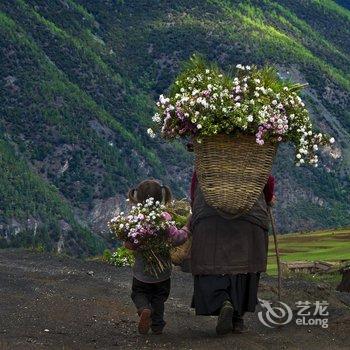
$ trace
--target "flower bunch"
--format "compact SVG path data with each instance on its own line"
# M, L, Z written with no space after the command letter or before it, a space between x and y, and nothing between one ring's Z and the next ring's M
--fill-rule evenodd
M135 250L139 251L147 262L147 266L150 272L156 275L166 268L166 259L170 253L171 244L169 234L169 229L175 225L170 214L166 212L165 206L158 201L154 201L154 198L149 198L143 203L139 203L135 206L133 206L128 214L122 212L116 217L109 222L109 227L112 233L116 235L118 239L128 243Z
M109 226L110 230L121 240L131 243L135 248L146 249L150 242L156 240L161 241L167 239L166 235L167 229L175 224L171 219L171 216L164 210L166 210L165 206L158 201L155 201L152 197L147 199L145 203L139 203L135 206L133 206L128 214L122 213L110 221Z
M237 131L254 135L257 143L262 146L266 141L279 142L291 141L295 145L297 150L296 159L297 165L307 162L317 165L318 159L316 152L319 146L334 142L333 138L313 131L308 111L299 94L303 86L280 78L276 70L269 66L259 69L255 66L245 66L238 64L233 77L223 74L217 66L206 64L201 58L193 57L173 85L168 97L161 95L157 104L159 111L153 116L153 120L163 137L170 139L178 137L194 137L199 143L204 137L223 133L230 134ZM155 137L154 129L148 129L150 136Z

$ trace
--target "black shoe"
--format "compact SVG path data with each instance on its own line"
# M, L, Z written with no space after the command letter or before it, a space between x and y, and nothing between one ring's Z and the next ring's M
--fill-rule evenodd
M163 332L164 327L166 326L166 322L164 322L164 325L160 327L159 326L157 327L151 326L152 332L156 335L161 335Z
M243 318L239 317L233 317L233 333L240 334L248 332L248 328L244 325L244 321Z
M230 301L225 301L222 306L219 314L216 329L217 334L219 335L223 335L229 333L233 330L233 321L232 323L234 309Z

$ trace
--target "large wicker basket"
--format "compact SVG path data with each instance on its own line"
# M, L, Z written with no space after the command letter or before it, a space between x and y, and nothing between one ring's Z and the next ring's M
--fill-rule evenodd
M266 183L271 170L276 151L276 146L269 142L261 146L257 144L253 135L245 135L238 133L232 136L222 134L204 138L201 143L194 142L195 164L198 180L207 203L211 206L219 210L238 216L249 211L261 193Z

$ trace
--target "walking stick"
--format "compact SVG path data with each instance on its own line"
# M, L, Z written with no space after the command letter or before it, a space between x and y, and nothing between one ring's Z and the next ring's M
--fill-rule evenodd
M277 238L276 231L274 216L273 215L271 206L268 206L268 210L270 221L271 221L272 231L274 239L275 249L277 265L278 273L278 299L281 300L281 290L282 278L282 274L280 260L280 256L279 251Z

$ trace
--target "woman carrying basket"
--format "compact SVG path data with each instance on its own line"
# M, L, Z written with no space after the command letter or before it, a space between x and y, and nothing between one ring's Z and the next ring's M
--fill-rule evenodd
M231 332L242 333L245 329L243 317L245 312L254 312L257 301L257 295L260 273L266 271L268 242L268 219L267 206L274 201L274 178L270 176L264 190L249 212L237 218L233 218L230 214L218 211L206 203L195 172L192 179L191 190L192 209L193 213L191 224L193 238L191 254L191 269L194 276L194 287L193 306L197 315L218 315L216 330L217 334L221 335Z
M313 129L309 114L300 95L301 89L306 86L282 78L274 66L261 67L237 64L233 75L224 73L217 65L207 63L200 57L194 55L184 67L169 90L169 96L161 95L157 103L158 111L152 118L164 139L189 138L193 141L198 182L194 178L193 201L191 267L194 278L194 306L198 315L218 315L217 333L222 334L243 329L242 317L246 311L254 311L257 303L257 292L260 273L266 270L268 238L268 217L267 204L272 198L264 198L263 188L271 170L278 144L290 141L296 148L295 162L297 166L307 163L317 166L318 162L317 150L322 146L334 143L334 139ZM150 136L155 137L153 129L148 129Z

